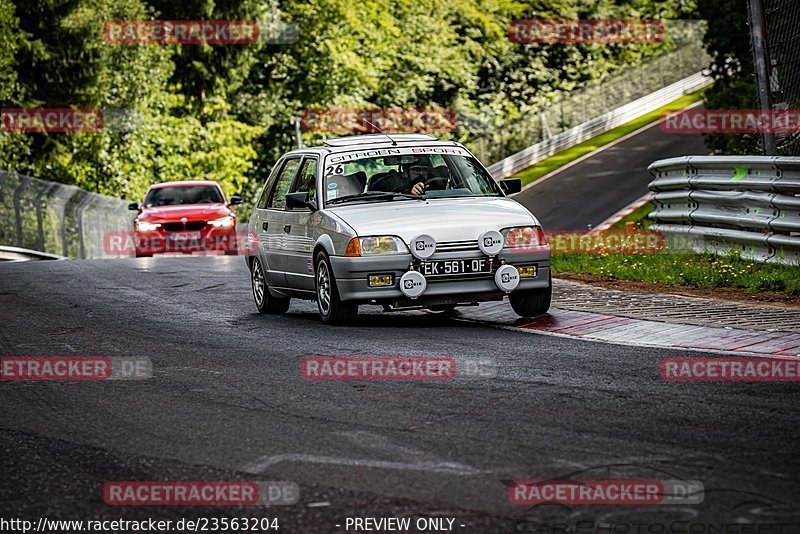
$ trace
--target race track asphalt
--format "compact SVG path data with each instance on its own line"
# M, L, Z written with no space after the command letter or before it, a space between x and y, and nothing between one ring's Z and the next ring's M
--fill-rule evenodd
M705 155L709 153L701 134L685 134L665 133L656 124L636 134L603 150L594 152L591 156L558 172L540 183L534 182L532 186L513 197L533 212L547 231L569 230L582 231L595 227L648 192L648 185L653 178L646 169L654 160L687 155Z
M705 524L800 523L797 507L800 498L797 384L665 384L657 372L662 358L686 353L555 337L425 312L384 313L367 307L356 327L322 326L311 302L294 302L286 316L259 315L253 305L245 262L236 256L13 263L0 264L0 354L4 356L76 356L147 357L153 362L154 377L145 380L93 382L0 382L0 507L3 517L84 519L117 518L279 517L282 532L344 532L345 518L431 515L455 518L454 532L548 532L536 526L583 519L624 524L643 521L662 524L678 519ZM588 479L619 478L621 473L630 478L699 480L705 488L702 504L675 506L522 506L509 503L506 486L509 480L565 477ZM112 507L102 502L103 483L123 480L288 480L300 484L300 500L296 505L267 508ZM302 358L317 355L443 355L494 359L497 374L442 382L324 382L304 380L299 371Z

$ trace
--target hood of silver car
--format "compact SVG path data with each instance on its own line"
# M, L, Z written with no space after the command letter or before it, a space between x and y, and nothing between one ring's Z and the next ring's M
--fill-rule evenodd
M427 201L413 200L400 200L336 206L329 210L354 229L359 236L382 235L397 235L407 243L420 234L429 234L438 242L477 239L480 234L487 230L496 230L516 226L527 226L538 223L535 217L524 207L512 199L501 197L431 199Z

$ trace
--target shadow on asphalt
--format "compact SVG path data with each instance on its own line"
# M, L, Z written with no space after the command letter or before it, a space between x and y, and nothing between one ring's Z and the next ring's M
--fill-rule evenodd
M439 312L390 312L382 313L377 306L372 309L368 309L363 312L359 313L357 320L353 324L338 326L330 325L330 329L363 328L385 328L389 327L402 328L432 328L466 326L463 321L457 320L462 317L457 313L450 314ZM322 326L322 322L316 312L294 312L290 310L284 317L288 319L304 319Z

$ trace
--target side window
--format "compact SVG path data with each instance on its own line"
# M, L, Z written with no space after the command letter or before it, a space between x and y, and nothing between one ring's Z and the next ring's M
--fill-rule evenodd
M266 181L256 205L257 209L266 209L267 203L277 175L279 170L283 166L283 161L279 160L272 169L270 174Z
M286 161L276 181L276 183L268 204L268 208L281 210L285 209L285 195L288 193L300 161L298 157Z
M305 191L309 193L308 199L315 199L316 189L317 167L318 163L315 158L306 158L303 162L296 185L291 192Z

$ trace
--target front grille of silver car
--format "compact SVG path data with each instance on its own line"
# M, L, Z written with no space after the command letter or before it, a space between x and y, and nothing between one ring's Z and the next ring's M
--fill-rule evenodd
M437 242L436 247L436 253L457 252L471 252L479 250L477 239L476 240L456 241Z

